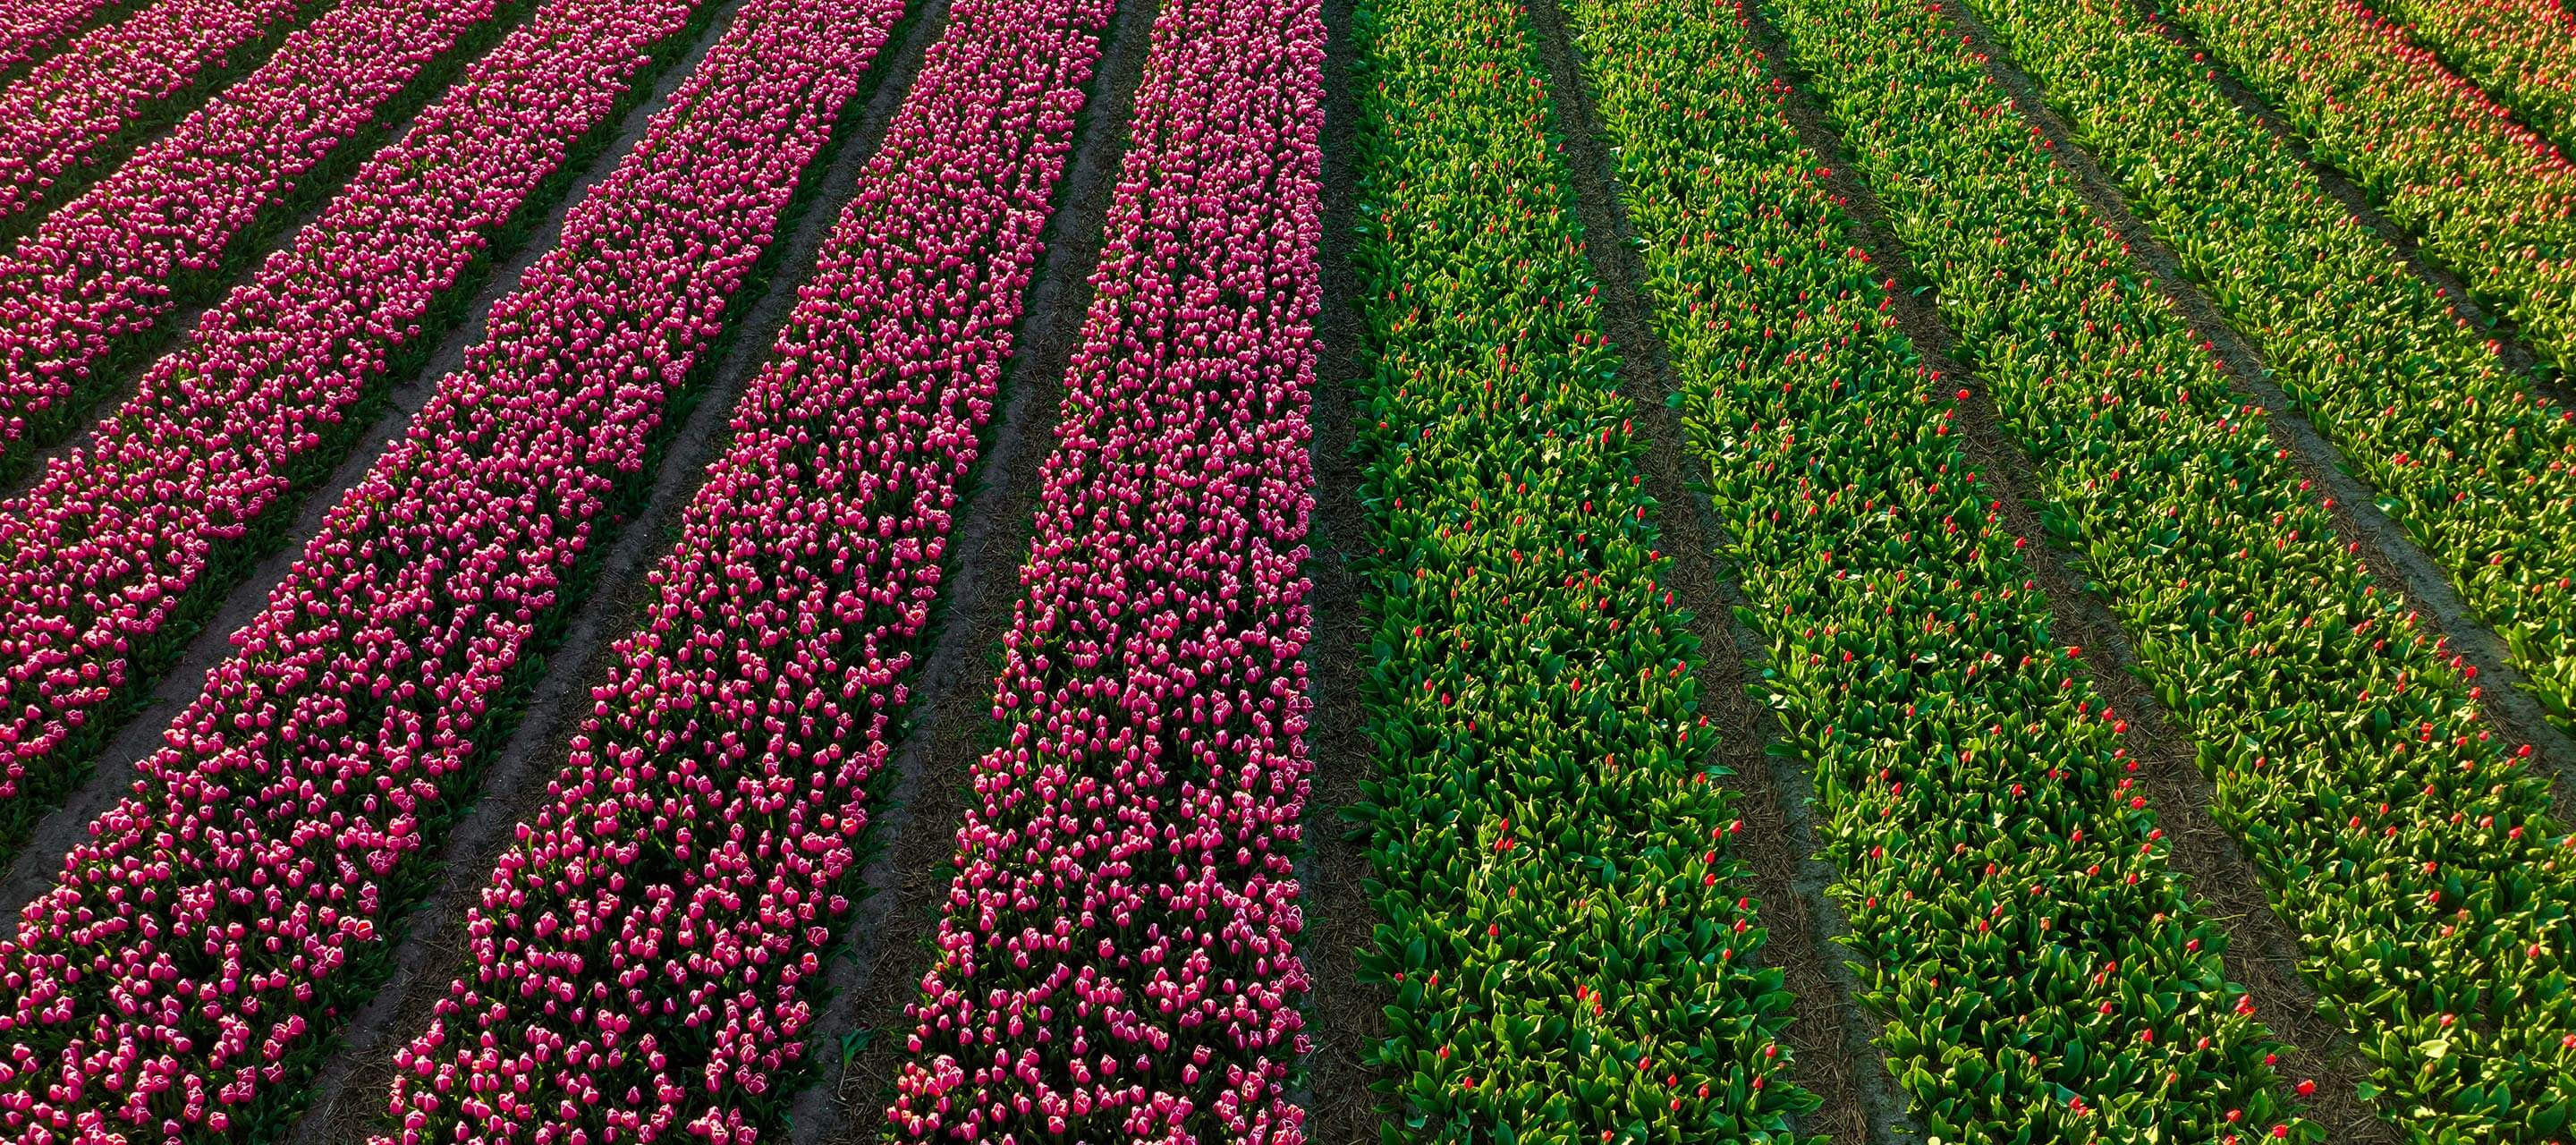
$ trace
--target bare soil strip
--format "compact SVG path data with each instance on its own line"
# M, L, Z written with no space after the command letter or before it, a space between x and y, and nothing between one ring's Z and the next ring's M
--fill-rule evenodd
M1306 570L1314 585L1311 600L1316 631L1304 653L1314 702L1308 733L1313 775L1298 873L1306 913L1300 951L1315 987L1305 1002L1310 1049L1296 1098L1307 1110L1309 1139L1339 1145L1365 1145L1379 1141L1378 1097L1367 1088L1381 1073L1367 1063L1367 1054L1387 1034L1383 1008L1394 1000L1385 984L1361 981L1356 953L1370 945L1381 918L1365 888L1373 873L1363 842L1339 812L1362 801L1361 784L1378 773L1359 692L1368 640L1357 581L1350 565L1372 544L1359 496L1360 472L1353 455L1356 381L1370 366L1361 356L1362 329L1357 309L1361 278L1352 260L1357 212L1357 105L1352 0L1324 0L1327 41L1323 151L1322 309L1317 326L1320 350L1310 411L1312 468L1317 480Z

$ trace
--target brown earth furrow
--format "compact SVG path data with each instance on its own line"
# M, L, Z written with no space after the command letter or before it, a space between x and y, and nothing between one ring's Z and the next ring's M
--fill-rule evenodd
M1371 545L1353 450L1356 387L1368 365L1359 354L1363 336L1358 310L1361 275L1351 259L1356 240L1357 112L1352 0L1324 0L1327 45L1323 153L1322 307L1317 327L1320 348L1311 407L1311 458L1317 485L1306 569L1313 582L1312 610L1316 631L1304 654L1314 703L1308 731L1313 778L1298 874L1307 912L1300 947L1316 987L1305 1002L1311 1046L1296 1099L1306 1108L1309 1139L1330 1145L1371 1145L1379 1140L1377 1098L1368 1087L1382 1072L1369 1064L1369 1052L1387 1033L1383 1007L1394 1001L1391 989L1360 977L1357 953L1372 944L1380 915L1365 889L1373 873L1363 841L1338 814L1362 801L1362 784L1378 774L1360 692L1368 636L1359 589L1351 564Z

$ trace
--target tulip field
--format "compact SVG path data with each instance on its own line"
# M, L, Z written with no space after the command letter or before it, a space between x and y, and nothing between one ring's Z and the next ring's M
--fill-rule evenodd
M2540 0L0 0L0 909L0 1143L1200 1142L1469 1145L2576 1142L2576 159L2576 12Z

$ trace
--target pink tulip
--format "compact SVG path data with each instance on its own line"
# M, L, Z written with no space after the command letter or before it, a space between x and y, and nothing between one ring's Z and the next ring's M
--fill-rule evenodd
M0 13L0 74L45 56L81 30L84 25L116 7L120 0L25 0Z
M653 46L685 25L693 0L549 0L420 116L405 137L365 164L316 219L201 320L191 340L147 370L138 393L98 426L89 445L51 460L33 488L0 508L0 646L21 653L0 670L6 797L31 777L50 784L66 762L55 754L95 709L132 685L131 648L171 622L203 586L218 549L287 493L286 477L325 446L320 436L385 375L390 353L418 337L418 322L482 251L485 240L566 157L569 144L600 123ZM76 598L58 589L75 582L88 590Z
M347 964L402 907L382 882L449 815L494 706L561 596L598 515L640 483L664 403L721 326L716 317L750 268L895 18L890 0L755 0L744 7L631 155L565 218L564 238L495 309L490 332L356 488L335 507L288 577L142 767L133 794L97 818L54 889L30 904L0 952L0 1054L17 1072L0 1093L27 1099L10 1139L51 1140L69 1129L172 1141L300 1084L310 1064L299 1058L374 981ZM496 1114L528 1108L516 1081L531 1067L490 1056L471 1102ZM192 1024L213 1029L213 1045L185 1042L178 1022L119 1020L118 1003L200 998ZM734 969L765 964L752 942L719 943ZM508 977L541 988L543 964L512 963ZM588 883L593 869L579 864L548 878ZM632 1043L650 1060L666 1060L648 1034ZM609 367L628 362L649 366L643 380ZM727 902L748 899L745 884L721 888Z
M1042 469L1037 528L992 710L1009 734L976 768L948 903L887 1123L913 1138L1063 1133L1079 1139L1302 1141L1302 1113L1282 1095L1288 1059L1303 1049L1297 882L1290 864L1307 792L1304 535L1312 502L1306 409L1313 365L1322 26L1315 6L1290 0L1172 0L1161 8L1082 346L1073 362L1055 451Z
M454 48L459 36L494 16L495 0L448 5L421 0L350 0L294 34L256 71L228 88L77 198L50 214L0 264L0 309L14 318L0 333L0 449L12 444L23 423L66 422L83 378L123 338L145 331L173 306L172 279L218 267L232 239L292 192L297 181L358 132L431 61Z
M86 166L96 152L132 125L147 106L177 94L250 41L296 19L306 6L293 0L155 0L126 19L88 32L0 93L0 222L15 218L40 203L57 178Z

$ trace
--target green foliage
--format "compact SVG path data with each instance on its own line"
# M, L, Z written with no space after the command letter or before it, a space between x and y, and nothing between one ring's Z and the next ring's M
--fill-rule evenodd
M1887 295L1787 120L1734 9L1701 0L1577 0L1571 7L1639 238L1695 450L1707 460L1751 606L1743 616L1771 645L1760 688L1789 730L1787 747L1811 772L1854 948L1868 957L1867 999L1889 1022L1880 1046L1924 1133L1964 1141L2217 1140L2230 1132L2321 1137L2274 1087L2274 1041L2221 970L2221 933L2183 894L2121 742L2126 729L2048 630L2049 608L1952 429L1959 396L1922 368L1887 313Z
M2171 17L2195 32L2211 54L2240 77L2310 143L2318 157L2348 172L2396 223L2422 239L2426 253L2458 272L2472 294L2520 324L2525 336L2562 371L2576 364L2576 238L2576 167L2389 24L2355 0L2169 0Z
M2139 22L2124 0L1976 0L2014 57L2045 85L2045 94L2187 273L2258 346L2271 375L2382 496L2379 503L2446 572L2481 618L2504 631L2513 661L2558 723L2576 725L2576 415L2535 399L2527 379L2506 370L2485 338L2460 323L2431 286L2407 271L2400 253L2357 221L2273 135L2222 95L2187 51Z
M2209 356L2088 209L2041 139L2017 115L1936 11L1917 2L1782 0L1771 8L1955 329L1959 353L1991 387L2007 428L2039 463L2037 489L2139 648L2142 672L2199 740L2198 762L2215 783L2214 814L2243 841L2303 946L2303 968L2371 1062L2382 1111L2421 1141L2543 1141L2555 1135L2576 1095L2576 1000L2570 1000L2570 836L2547 815L2548 784L2481 724L2477 697L2448 652L2422 634L2405 605L2375 585L2253 409L2237 402Z
M2444 62L2507 105L2516 117L2553 141L2576 140L2576 72L2576 21L2558 0L2379 0L2377 6L2384 15L2406 22L2414 39L2437 52Z
M1725 840L1738 821L1703 766L1710 744L1690 671L1700 652L1666 589L1632 437L1550 142L1546 97L1518 7L1451 0L1382 0L1361 8L1361 268L1367 363L1359 394L1363 498L1380 547L1361 569L1372 639L1363 693L1381 772L1355 813L1368 825L1383 923L1362 967L1395 990L1380 1048L1389 1142L1792 1142L1788 1118L1814 1101L1786 1081L1789 1056L1776 1042L1790 1003L1777 971L1755 965L1764 936Z

